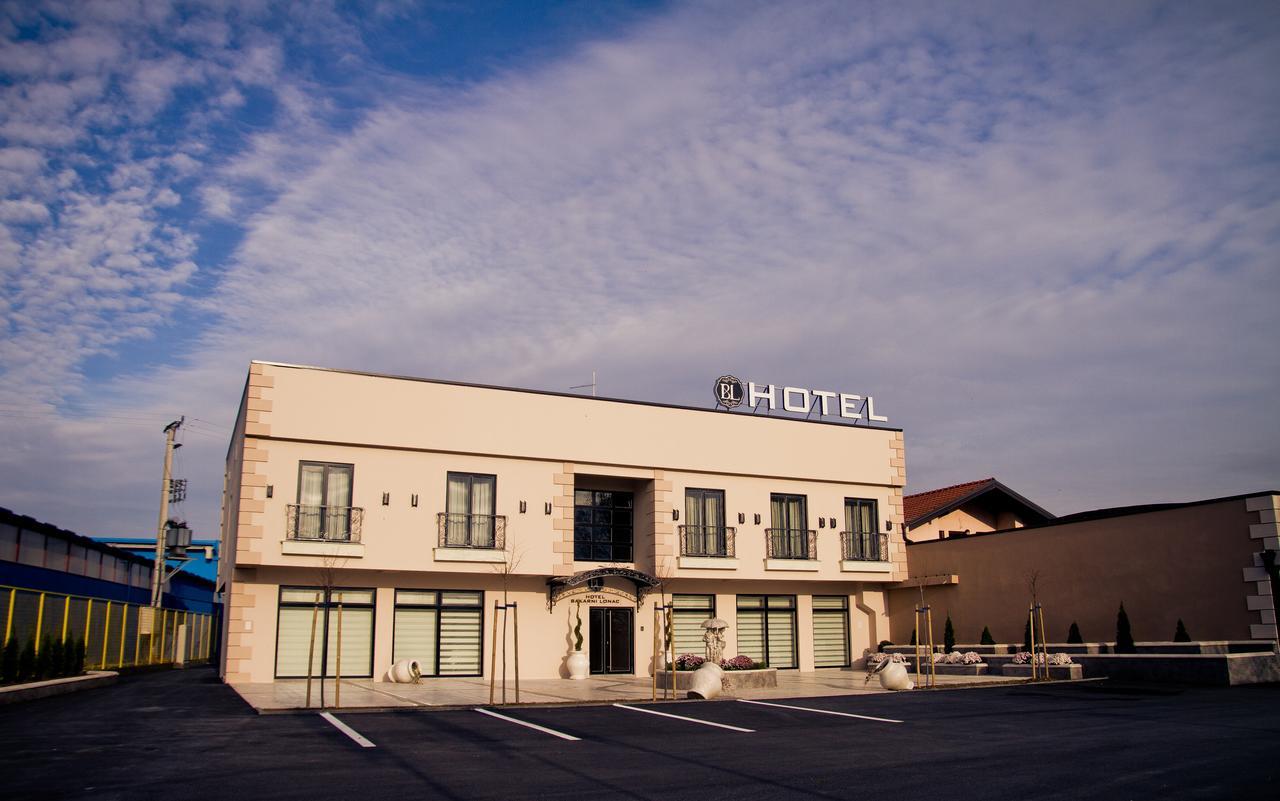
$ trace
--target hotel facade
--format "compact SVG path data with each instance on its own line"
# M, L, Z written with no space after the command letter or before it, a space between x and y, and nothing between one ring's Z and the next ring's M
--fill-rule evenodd
M252 362L227 459L220 583L227 593L221 675L232 684L304 677L310 673L381 680L395 661L416 659L424 676L489 676L497 604L517 605L520 672L524 678L566 678L578 618L591 673L647 677L655 666L654 606L672 605L676 653L703 653L701 622L713 616L727 621L727 654L745 654L776 668L807 670L855 666L888 632L887 587L906 579L902 500L905 472L902 432L895 429L755 414L749 409L700 409L277 364ZM803 401L821 418L835 394L751 385L752 398L794 407ZM505 611L507 648L515 649L515 616ZM849 395L833 406L853 417Z

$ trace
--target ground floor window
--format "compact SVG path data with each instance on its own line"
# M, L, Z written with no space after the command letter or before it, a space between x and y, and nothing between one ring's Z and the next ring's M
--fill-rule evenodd
M396 590L393 660L417 659L423 676L478 676L482 674L483 631L483 592L474 591Z
M738 652L759 661L765 661L769 667L781 669L794 668L798 665L797 644L796 601L794 596L770 595L739 595L737 599L737 636Z
M825 667L845 667L850 664L848 642L848 596L814 596L812 600L813 614L813 633L815 666L820 668Z
M367 678L372 676L374 621L374 591L370 589L299 587L280 587L276 657L276 677L281 678L296 678L332 676L340 672L342 677ZM337 640L341 629L341 649ZM308 672L308 653L312 658Z
M715 595L699 595L677 594L672 596L673 612L673 637L676 655L687 654L704 655L705 649L703 622L715 616Z

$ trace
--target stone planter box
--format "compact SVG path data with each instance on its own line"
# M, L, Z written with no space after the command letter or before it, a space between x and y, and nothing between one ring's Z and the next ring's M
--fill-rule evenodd
M724 671L725 692L732 692L736 690L777 687L777 670L772 667L758 670L736 671ZM676 690L686 690L690 688L695 671L675 671ZM671 687L671 672L660 669L657 673L657 683L659 689Z
M935 664L936 675L971 676L980 676L987 675L988 671L988 665L983 663L969 665L961 664ZM922 664L922 674L927 668Z
M1053 679L1076 680L1083 678L1083 666L1079 664L1072 664L1068 665L1049 665L1049 677ZM1030 664L1014 664L1010 663L1001 666L1001 675L1011 677L1031 678L1032 673ZM1038 674L1043 671L1038 669Z

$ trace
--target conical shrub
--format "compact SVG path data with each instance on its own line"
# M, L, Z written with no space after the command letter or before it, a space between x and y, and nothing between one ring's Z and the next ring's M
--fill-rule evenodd
M1190 642L1191 639L1185 627L1183 620L1180 617L1177 621L1175 634L1173 640L1175 642Z
M1115 641L1115 653L1137 653L1129 619L1123 604L1121 602L1117 617L1117 625Z

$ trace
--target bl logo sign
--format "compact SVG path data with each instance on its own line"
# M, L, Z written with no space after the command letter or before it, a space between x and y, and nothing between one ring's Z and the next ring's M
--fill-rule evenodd
M730 374L718 378L715 384L715 392L718 403L727 408L735 408L742 404L744 397L744 389L740 380Z

